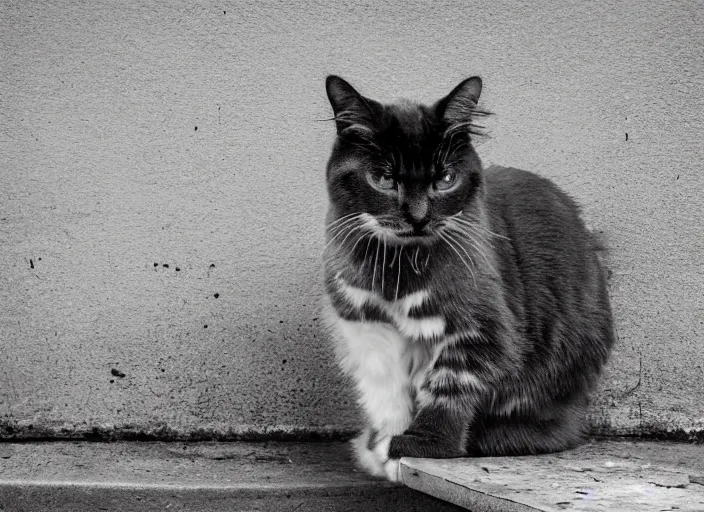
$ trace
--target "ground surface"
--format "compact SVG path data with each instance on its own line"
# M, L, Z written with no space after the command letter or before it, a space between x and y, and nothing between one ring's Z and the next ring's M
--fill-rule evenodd
M101 510L127 512L132 510L251 511L418 511L457 512L464 509L412 489L372 479L353 469L346 443L120 443L50 442L0 444L0 511L62 511ZM638 504L634 490L640 489L652 498L646 505L658 504L653 510L704 511L704 486L689 481L704 476L704 445L619 441L599 441L570 452L542 457L460 459L449 461L403 459L403 481L409 486L465 506L476 512L524 510L650 510L646 508L608 507L600 500L604 492L612 496L629 496L629 504ZM655 500L668 498L667 508Z
M318 443L310 444L288 443L139 443L46 442L42 443L0 444L0 511L32 512L41 510L64 511L152 511L175 510L202 511L343 511L421 511L458 512L460 508L405 487L375 480L355 470L350 459L346 443Z

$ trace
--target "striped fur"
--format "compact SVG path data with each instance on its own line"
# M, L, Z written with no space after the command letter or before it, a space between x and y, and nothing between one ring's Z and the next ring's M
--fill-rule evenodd
M526 171L496 167L484 170L471 144L481 82L470 78L432 107L404 103L388 107L361 96L342 79L328 78L328 91L339 133L327 171L330 206L327 222L328 242L324 251L326 304L325 316L340 367L353 381L366 426L352 444L358 463L372 475L396 480L400 456L441 457L540 453L564 449L581 442L581 423L590 392L614 342L611 313L597 245L581 221L576 204L552 183Z

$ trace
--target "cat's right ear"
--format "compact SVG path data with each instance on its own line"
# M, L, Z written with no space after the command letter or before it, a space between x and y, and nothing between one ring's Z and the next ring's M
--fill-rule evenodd
M356 91L350 84L338 76L331 75L326 78L326 91L335 117L338 133L347 128L353 125L361 125L369 128L372 120L372 114L370 102Z
M477 106L482 89L482 81L478 76L474 76L465 80L455 87L452 92L436 104L436 110L441 118L450 124L468 122L470 121L477 111Z

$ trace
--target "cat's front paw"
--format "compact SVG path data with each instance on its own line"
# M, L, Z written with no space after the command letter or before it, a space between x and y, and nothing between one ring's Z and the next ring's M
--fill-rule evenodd
M467 455L467 451L457 446L455 441L448 441L433 437L427 437L415 434L404 434L402 435L394 436L390 439L388 454L390 458L412 457L423 458L447 458L462 457Z
M397 458L393 458L389 457L389 450L392 437L390 436L385 436L378 441L374 447L373 450L379 461L382 461L382 468L383 474L389 481L396 482L399 480L399 470L400 460Z
M365 429L359 436L351 441L355 454L359 466L373 476L382 477L394 482L398 481L399 475L398 469L399 465L398 459L393 459L389 458L389 448L391 440L391 436L380 436L372 432L371 429Z

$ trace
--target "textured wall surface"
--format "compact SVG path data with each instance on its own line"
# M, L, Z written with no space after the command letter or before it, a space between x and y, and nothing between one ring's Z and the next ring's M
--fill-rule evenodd
M520 2L513 0L432 2L371 2L72 2L4 1L0 7L0 419L0 435L89 433L94 428L183 434L352 429L358 424L352 396L336 373L318 321L320 264L326 197L323 174L334 131L326 98L323 78L332 71L350 80L361 92L383 101L403 96L427 102L437 100L468 75L480 74L485 80L484 106L498 114L489 120L490 136L477 148L484 161L526 168L553 179L581 202L592 225L605 233L610 249L611 290L620 340L593 407L593 426L610 433L704 428L704 214L704 18L699 1Z

